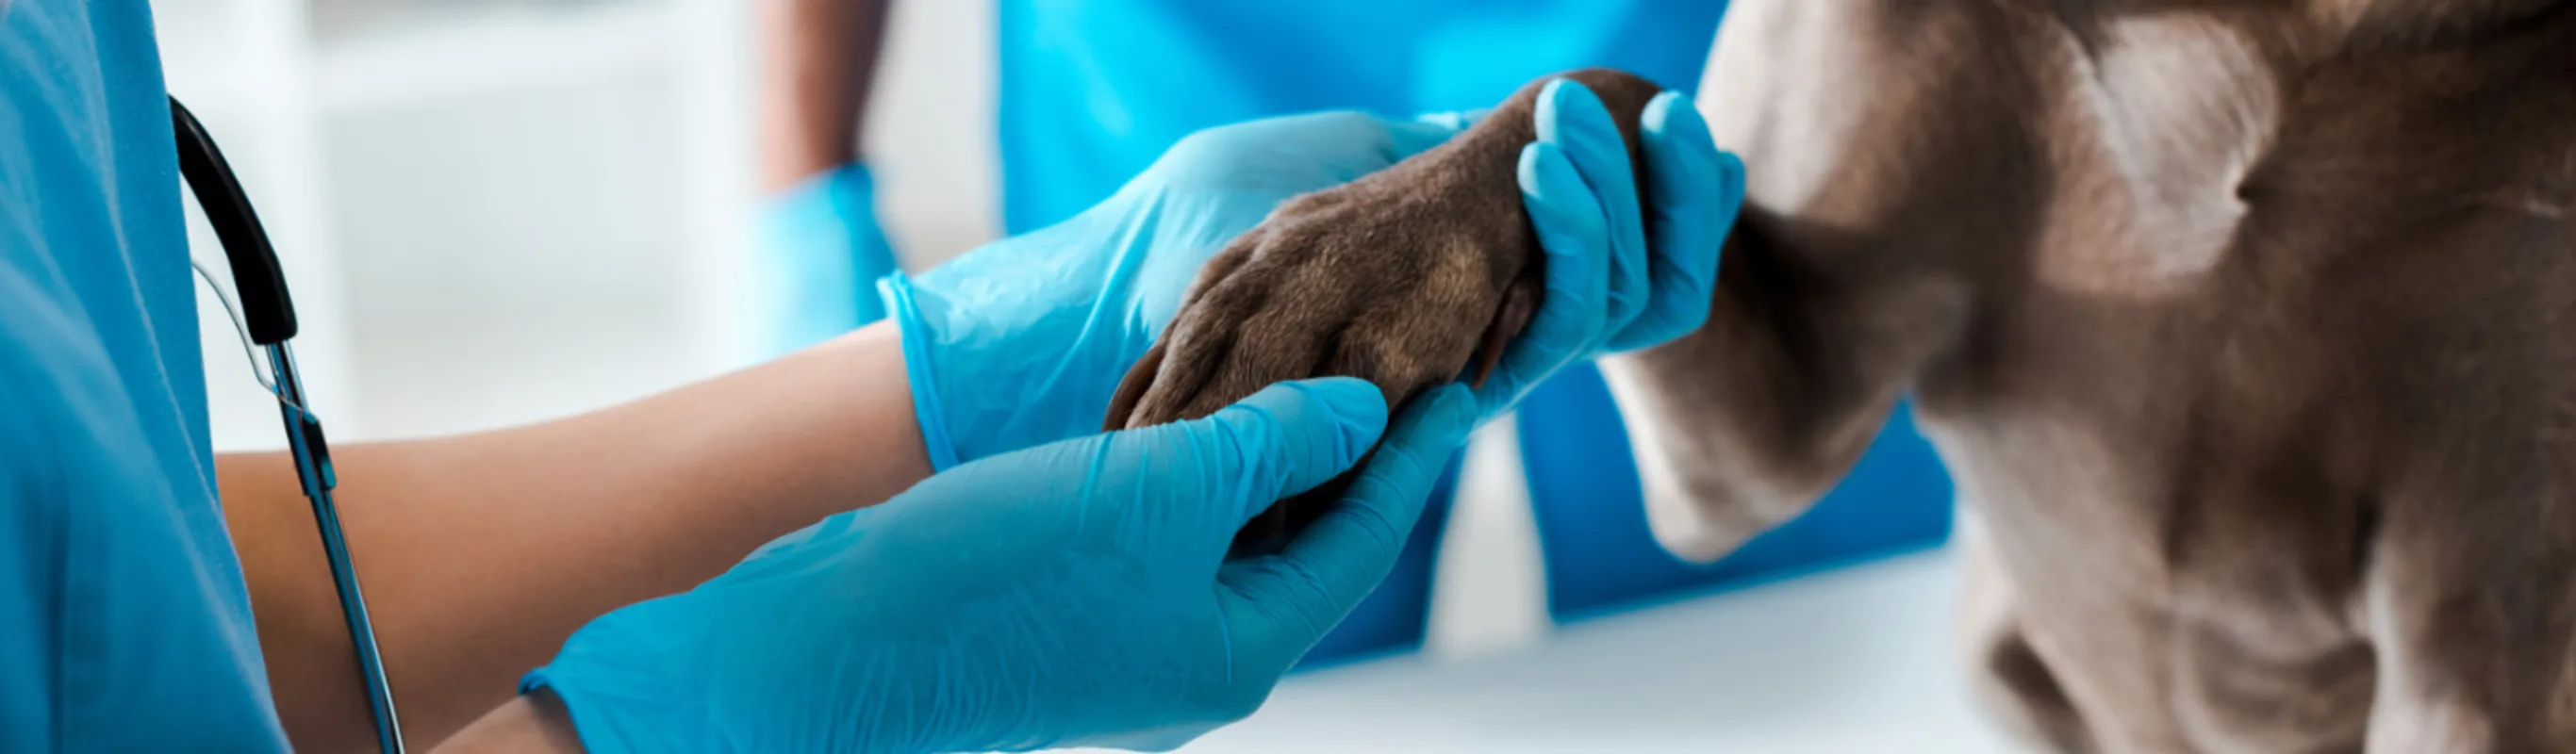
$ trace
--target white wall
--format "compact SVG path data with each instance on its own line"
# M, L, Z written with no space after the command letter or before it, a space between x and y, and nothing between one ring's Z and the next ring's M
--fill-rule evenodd
M879 213L907 267L920 270L999 235L999 170L995 140L996 35L993 26L994 3L987 0L914 0L895 3L866 133L863 153L880 182Z
M729 366L734 333L725 278L752 235L751 25L744 0L155 0L172 90L203 116L231 156L278 242L306 331L296 342L312 396L339 440L462 432L578 412L674 386ZM992 5L984 2L898 2L865 148L880 177L879 213L910 268L922 268L990 238L998 226L992 137ZM209 297L204 317L218 449L282 447L274 408L254 384L227 323ZM209 236L199 236L199 257L221 263Z

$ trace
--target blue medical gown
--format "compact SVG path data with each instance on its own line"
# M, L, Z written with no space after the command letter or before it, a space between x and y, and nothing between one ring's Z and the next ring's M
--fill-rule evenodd
M196 316L169 114L145 0L18 0L0 5L0 751L283 751L288 747L272 706L242 574L215 496Z
M999 11L1000 101L998 107L1006 230L1014 235L1050 225L1103 200L1180 138L1205 127L1291 112L1355 108L1395 115L1489 107L1539 75L1592 66L1612 66L1684 91L1695 89L1726 2L1717 0L1001 0Z
M1695 91L1727 3L1720 0L1003 0L1000 9L1000 128L1005 226L1015 234L1055 223L1106 197L1179 138L1200 128L1258 117L1318 109L1359 108L1393 115L1489 107L1537 76L1588 66L1615 66L1681 91ZM1559 617L1586 615L1687 590L1772 577L1940 541L1949 527L1950 486L1931 451L1902 410L1848 481L1811 514L1756 541L1725 562L1707 568L1686 564L1661 551L1649 534L1622 424L1596 371L1574 367L1527 398L1520 412L1521 437L1549 580L1551 609ZM1421 640L1433 556L1450 489L1444 484L1392 577L1311 655L1310 663L1409 646Z

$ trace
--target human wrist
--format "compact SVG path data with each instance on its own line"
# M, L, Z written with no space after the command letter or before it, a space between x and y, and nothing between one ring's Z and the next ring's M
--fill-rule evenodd
M731 542L742 543L723 560L729 565L752 547L832 514L881 503L930 474L904 378L906 368L894 326L879 322L687 391L691 399L672 402L652 414L650 425L640 422L606 431L641 432L670 427L689 428L658 442L662 499L695 501L702 515L721 520Z
M823 490L826 501L813 508L804 522L888 500L934 472L918 423L920 415L908 386L911 361L896 325L883 321L860 328L810 350L816 361L810 375L818 384L810 388L829 400L818 402L818 425L786 438L794 449L826 468L849 469L847 477L828 480Z
M997 270L993 260L971 258L980 251L918 276L892 275L878 283L890 320L899 329L909 391L926 458L935 472L994 455L1098 431L1117 378L1142 352L1146 343L1124 330L1123 314L1104 321L1099 315L1128 310L1120 289L1090 280L1115 274L1114 270L1079 269L1038 288L996 295L993 283L1001 274L1029 275L1026 269Z
M837 212L873 217L874 183L872 169L862 160L851 159L812 173L800 179L786 183L768 195L768 203L773 206L821 206Z
M910 277L898 272L878 281L877 288L890 323L897 331L906 387L913 406L914 436L921 444L925 459L933 473L955 466L961 461L946 426L945 407L938 388L936 358L930 345L938 340L933 317L945 318L946 302L934 296L919 296Z

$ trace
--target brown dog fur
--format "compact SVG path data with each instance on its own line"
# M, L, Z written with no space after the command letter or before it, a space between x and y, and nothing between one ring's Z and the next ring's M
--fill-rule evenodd
M1901 395L1910 394L1973 514L1960 539L1972 648L1986 672L1986 697L2033 742L2059 751L2576 752L2576 227L2576 6L2556 0L1742 0L1732 8L1701 103L1719 143L1747 160L1749 202L1727 245L1711 321L1690 337L1603 363L1629 424L1658 537L1679 554L1711 559L1804 510L1848 471ZM1199 339L1288 316L1251 306L1186 308L1168 350L1235 381L1159 384L1131 423L1203 413L1268 381L1331 372L1372 377L1399 399L1463 366L1515 276L1535 259L1517 210L1507 193L1442 182L1469 175L1502 187L1522 135L1417 156L1354 202L1300 201L1273 223L1335 209L1297 255L1258 272L1235 253L1202 278L1237 287L1313 292L1284 302L1333 314L1221 347ZM1484 270L1467 294L1424 294L1432 270ZM1377 355L1370 363L1314 357L1356 350ZM1365 310L1381 327L1343 326Z
M2576 240L2566 215L2576 182L2576 13L2553 1L1745 0L1733 8L1702 105L1720 142L1748 160L1750 207L1730 242L1712 323L1686 340L1605 363L1637 439L1660 534L1679 551L1711 557L1805 508L1851 464L1899 394L1908 392L1981 524L1963 537L1972 627L1993 700L2035 740L2065 751L2567 751L2576 738L2576 474Z

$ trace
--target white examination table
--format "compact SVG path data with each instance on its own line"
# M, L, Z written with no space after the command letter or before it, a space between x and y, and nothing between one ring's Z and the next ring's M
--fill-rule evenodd
M1406 654L1301 674L1284 683L1262 711L1183 750L1203 754L1271 752L1882 752L1913 754L2015 751L2004 734L1975 710L1952 639L1954 576L1947 552L1928 552L1572 623L1537 645L1503 655L1451 661Z

